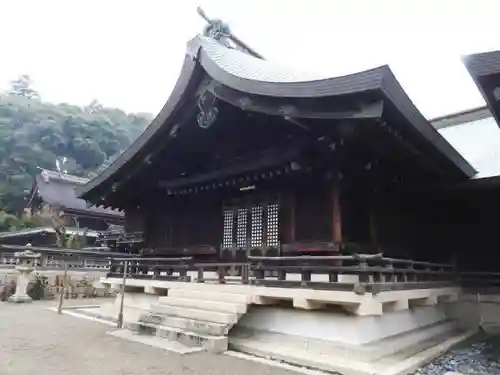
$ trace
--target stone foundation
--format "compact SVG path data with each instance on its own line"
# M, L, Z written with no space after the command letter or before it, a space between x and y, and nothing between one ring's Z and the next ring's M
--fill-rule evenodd
M188 348L201 334L192 335L189 323L210 322L214 315L227 310L226 314L238 314L238 321L228 332L229 348L249 354L278 360L301 366L306 366L322 370L339 372L345 375L405 375L431 360L454 344L469 336L473 331L462 332L452 312L458 310L452 298L437 298L441 295L448 296L450 291L435 293L431 290L411 290L405 300L410 302L401 309L383 309L381 314L362 316L351 313L340 304L319 302L321 310L297 308L298 296L294 298L277 298L277 294L264 296L262 292L279 293L271 288L231 285L202 284L179 282L158 282L132 279L132 284L127 284L124 302L124 326L137 333L132 339L150 340L152 345L160 338L171 341L175 338L176 345L189 343ZM110 321L117 319L120 305L120 295L112 303L104 304L100 308L82 309L85 313ZM396 297L402 299L404 290L378 297L381 304ZM149 325L143 319L145 315L161 314L162 320ZM213 330L222 324L216 322L209 324L205 335L224 334ZM230 305L246 301L250 304L246 312ZM283 289L285 295L311 291ZM210 336L209 342L224 345L224 338L213 340ZM211 344L208 349L217 352L222 349ZM143 329L154 330L154 334L148 335ZM321 291L326 297L337 296ZM347 299L346 294L341 294L345 305ZM354 298L361 297L352 292Z

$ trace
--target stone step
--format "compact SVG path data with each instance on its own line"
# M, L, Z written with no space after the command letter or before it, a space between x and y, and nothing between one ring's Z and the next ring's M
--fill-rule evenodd
M250 304L252 301L252 296L245 294L230 293L220 292L198 291L199 290L170 289L168 292L168 297L173 297L189 299L194 299L208 301L214 301L231 303L242 304Z
M182 355L190 354L205 351L205 349L201 347L189 347L175 341L171 341L160 338L161 337L142 335L138 334L128 329L122 329L116 331L108 332L109 335L122 339L154 347L159 348Z
M167 305L162 303L158 303L151 306L150 311L155 313L180 317L204 321L231 325L237 323L238 319L238 314L234 313L229 313L197 309L171 305Z
M168 340L169 341L177 342L188 347L200 347L211 353L222 353L226 351L228 346L228 338L225 336L212 336L173 327L147 323L128 323L126 328L127 328L134 332L145 335L160 337Z
M232 313L243 314L247 312L247 303L231 303L215 301L201 299L182 298L172 297L160 297L159 303L163 305L167 305L178 306L203 310L223 312Z
M217 323L186 318L174 316L149 313L147 314L143 314L139 319L139 323L145 323L162 325L201 333L216 336L223 336L228 334L231 327L231 325Z

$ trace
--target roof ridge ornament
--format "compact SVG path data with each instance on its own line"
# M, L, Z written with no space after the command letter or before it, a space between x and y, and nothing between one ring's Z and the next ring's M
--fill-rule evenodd
M251 48L245 43L234 35L231 31L229 25L220 19L210 19L206 14L201 7L197 6L197 11L198 13L207 23L203 31L203 35L206 37L212 38L228 48L236 49L248 54L252 56L260 59L264 59L262 55L261 55Z

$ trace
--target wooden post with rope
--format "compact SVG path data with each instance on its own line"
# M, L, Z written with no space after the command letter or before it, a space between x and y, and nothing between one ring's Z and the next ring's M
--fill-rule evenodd
M117 324L117 328L121 329L123 326L124 321L123 320L124 299L125 295L125 287L127 276L128 265L128 261L124 260L123 271L123 275L120 300L120 305Z
M64 267L64 271L62 283L62 288L60 292L58 309L58 313L61 314L62 314L63 302L64 296L66 289L67 280L68 268L67 262L64 259L63 261Z

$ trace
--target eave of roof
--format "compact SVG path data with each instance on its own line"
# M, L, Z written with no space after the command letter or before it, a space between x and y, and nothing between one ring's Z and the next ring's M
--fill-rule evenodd
M367 92L378 91L396 107L421 136L431 143L434 147L449 163L450 168L454 168L464 178L472 177L476 172L472 166L440 135L420 113L413 104L395 78L388 66L384 66L362 72L339 77L322 79L318 76L293 72L289 70L279 69L273 64L238 51L227 48L213 40L202 36L196 36L188 45L185 61L179 78L169 99L158 115L140 137L102 173L85 185L78 189L77 194L81 197L95 202L105 189L101 187L101 194L96 194L95 189L105 183L107 190L115 182L130 163L143 159L147 156L139 151L152 140L154 135L161 129L169 128L172 124L169 118L180 105L184 96L192 93L187 90L196 80L195 70L200 68L214 80L230 88L249 94L276 97L307 98L315 98L333 96L342 96Z
M483 106L481 107L473 108L454 113L449 114L433 118L428 121L433 125L433 127L439 130L448 127L452 127L458 125L492 117L491 112L487 106Z
M83 185L89 180L80 177L48 170L44 170L35 177L35 182L33 190L38 193L43 201L48 204L58 207L64 211L87 216L118 219L121 220L124 216L123 212L116 210L107 209L93 205L88 206L87 202L76 196L75 188ZM30 198L30 203L33 201Z
M496 75L500 85L500 51L494 51L490 52L486 52L468 55L463 58L464 65L473 79L481 94L485 100L497 123L500 127L500 103L496 101L493 94L489 88L485 86L485 82L488 78Z

